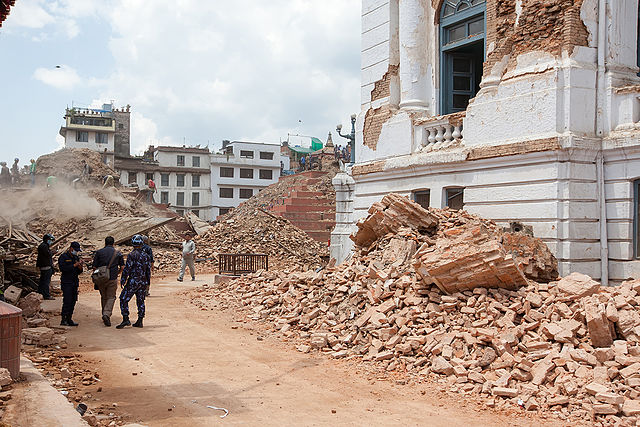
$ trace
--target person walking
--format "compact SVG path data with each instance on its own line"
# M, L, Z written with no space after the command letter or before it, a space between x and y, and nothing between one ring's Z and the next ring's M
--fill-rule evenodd
M63 301L61 314L62 318L60 326L79 326L72 319L73 312L78 298L79 276L83 271L82 262L79 257L79 253L83 250L78 242L72 242L67 250L58 258L59 269L61 273L60 281L63 294Z
M140 235L135 235L132 239L132 244L134 248L128 255L121 277L120 282L122 289L120 296L120 307L123 320L116 328L121 329L127 326L131 326L129 318L129 302L135 294L138 313L138 319L132 326L142 328L145 314L145 293L146 285L150 279L149 260L148 255L142 250L143 240Z
M154 268L154 260L153 251L149 243L149 237L145 235L142 235L143 243L142 250L148 255L149 259L149 272L150 270L149 280L147 284L145 292L145 297L150 295L149 291L150 287L150 277L153 272Z
M33 159L30 160L30 165L29 170L31 181L31 187L33 187L35 186L36 174L36 161Z
M40 271L39 285L38 292L43 296L44 300L53 300L54 298L50 296L50 284L53 271L53 254L50 247L55 240L53 235L48 233L43 236L43 242L38 246L36 266Z
M194 263L195 257L195 243L192 239L193 233L187 231L185 241L182 242L182 260L180 272L177 280L182 283L186 268L188 264L190 273L191 273L192 281L195 281L195 267Z
M101 299L102 319L105 326L111 326L110 316L111 317L116 297L118 276L122 271L124 267L124 258L120 251L114 249L114 238L108 235L105 239L105 247L95 252L92 267L94 270L100 267L107 267L109 274L108 280L96 285L100 293Z

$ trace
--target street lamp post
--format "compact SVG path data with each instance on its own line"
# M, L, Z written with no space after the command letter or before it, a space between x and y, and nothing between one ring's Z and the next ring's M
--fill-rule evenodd
M342 124L337 124L336 128L338 135L348 140L349 140L349 145L351 149L350 163L355 163L355 128L356 116L354 113L351 117L351 124L352 126L350 134L344 134L341 132L342 128Z

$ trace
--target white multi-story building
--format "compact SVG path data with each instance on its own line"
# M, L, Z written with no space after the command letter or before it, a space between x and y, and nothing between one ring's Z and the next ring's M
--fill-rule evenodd
M181 215L191 212L205 220L213 220L218 213L212 210L211 200L210 153L208 148L168 146L150 146L142 158L116 158L116 169L120 174L120 180L123 185L134 186L147 190L149 178L153 180L157 188L154 199L155 203L167 204L172 210Z
M280 146L276 144L234 141L224 141L221 154L211 154L211 175L212 205L215 215L222 215L258 193L261 189L278 181L280 174L281 166L285 166L280 151Z
M106 164L113 166L115 157L129 157L130 148L130 105L122 109L114 109L112 104L104 104L102 109L78 108L67 108L65 112L65 125L61 127L59 132L64 138L64 147L69 148L87 148L101 153Z
M579 271L613 284L640 275L640 81L638 74L638 0L590 0L549 2L482 0L362 0L362 77L361 110L357 118L356 161L350 175L336 180L339 201L338 224L331 243L340 258L348 248L347 226L366 214L368 207L389 192L406 194L425 206L463 208L507 226L513 220L532 226L535 235L543 239L558 259L561 274Z

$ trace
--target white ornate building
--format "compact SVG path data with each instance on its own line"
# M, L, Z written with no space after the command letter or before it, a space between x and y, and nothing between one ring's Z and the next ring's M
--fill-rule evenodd
M341 259L349 248L348 232L373 202L392 191L410 196L425 206L461 208L492 219L506 226L513 220L532 226L536 236L542 238L558 258L561 275L576 270L614 284L630 277L640 277L639 195L640 175L640 81L638 75L638 0L362 0L362 100L357 122L356 161L349 178L338 178L338 226L332 238L333 254Z

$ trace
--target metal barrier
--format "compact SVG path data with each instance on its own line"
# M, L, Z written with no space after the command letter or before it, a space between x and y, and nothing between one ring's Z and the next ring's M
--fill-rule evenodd
M261 269L268 270L268 255L264 254L218 254L218 265L220 274L237 275L253 273Z

